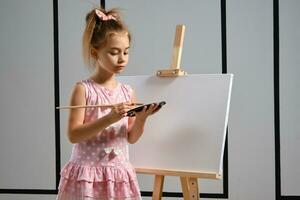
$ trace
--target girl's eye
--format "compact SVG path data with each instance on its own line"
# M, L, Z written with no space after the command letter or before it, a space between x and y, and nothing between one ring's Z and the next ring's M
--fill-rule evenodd
M119 54L117 53L119 52L110 52L110 54L114 56Z
M110 55L115 56L120 54L122 52L109 52ZM123 52L123 55L128 55L130 53L128 52Z

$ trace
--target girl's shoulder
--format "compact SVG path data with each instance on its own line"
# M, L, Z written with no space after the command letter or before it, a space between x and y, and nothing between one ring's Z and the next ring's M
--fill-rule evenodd
M93 78L92 80L89 76L89 78L84 79L77 82L76 84L80 84L83 85L86 90L90 90L95 88L95 87L99 85L93 81Z
M75 85L83 85L84 86L90 84L90 80L88 79L82 79L84 80L79 80L75 82Z
M76 83L87 84L91 84L92 83L92 79L91 78L88 78L81 80Z
M85 91L85 95L86 97L90 96L93 92L94 91L91 80L89 79L91 78L87 78L87 79L80 80L75 83L75 88L82 88L80 89Z

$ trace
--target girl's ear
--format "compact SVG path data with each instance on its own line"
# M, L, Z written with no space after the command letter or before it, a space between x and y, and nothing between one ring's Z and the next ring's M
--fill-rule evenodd
M94 59L97 60L98 56L97 49L93 48L91 50L91 54Z

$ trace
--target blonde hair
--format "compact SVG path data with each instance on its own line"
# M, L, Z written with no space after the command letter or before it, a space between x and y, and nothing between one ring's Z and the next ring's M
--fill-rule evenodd
M92 49L97 49L101 48L106 45L109 36L113 33L118 33L123 32L127 33L130 43L131 39L131 35L126 25L122 21L120 17L120 13L117 9L113 9L106 11L101 8L95 8L89 12L86 16L86 26L83 35L82 44L83 56L84 62L87 66L94 67L94 59L92 55ZM110 15L114 17L114 19L107 20L103 20L98 17L95 10L99 10L105 14Z

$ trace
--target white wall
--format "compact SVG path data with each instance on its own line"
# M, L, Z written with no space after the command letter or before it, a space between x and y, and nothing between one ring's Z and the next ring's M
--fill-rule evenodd
M275 200L275 157L274 134L273 35L273 0L227 0L226 10L227 14L227 72L235 74L229 122L228 142L229 170L229 200ZM133 47L131 53L131 60L125 75L153 74L157 69L167 68L170 63L172 43L176 24L183 23L187 25L182 61L182 68L190 73L222 73L221 57L221 27L220 0L182 1L170 1L110 0L105 2L108 8L116 6L123 8L123 12L133 36ZM37 1L5 0L0 2L0 49L1 105L8 105L10 97L18 96L16 92L25 92L14 83L10 86L3 80L14 80L16 72L27 69L32 70L26 83L38 81L37 76L42 77L42 84L53 88L52 82L53 74L52 1ZM280 40L280 103L281 175L281 189L284 196L294 195L300 196L299 186L300 162L298 154L299 150L299 126L296 119L299 119L299 94L297 90L300 83L297 77L299 58L299 17L300 2L296 0L281 0L279 4ZM21 129L29 110L18 116L21 121L15 124L13 120L7 121L7 113L0 111L0 161L0 193L4 189L22 189L39 186L44 189L53 189L55 179L53 170L50 166L55 166L54 147L53 103L53 91L45 94L49 96L47 104L50 114L42 112L38 121L49 120L47 132L35 133L23 133L20 140L12 128ZM59 41L60 105L67 105L72 83L88 76L88 71L83 67L80 47L85 14L93 5L99 4L99 1L65 0L59 2ZM23 171L22 165L14 164L17 158L23 158L24 142L30 143L26 134L40 134L38 141L46 140L42 153L47 159L37 162L36 156L41 152L35 139L27 148L34 155L21 161L28 165L36 162L46 165L33 171L28 171L21 181L18 174L7 176L12 170ZM71 146L65 136L66 112L61 112L61 159L62 165L69 159ZM54 199L55 195L0 194L0 200L37 199ZM210 193L222 193L223 181L202 181L201 192ZM165 188L165 192L180 192L179 180L175 178L167 178ZM27 90L27 102L33 99L40 108L44 108L45 102L36 101L37 97L35 90ZM151 188L153 178L149 176L138 176L146 188ZM34 178L39 172L45 176L39 184ZM22 26L22 37L13 28ZM11 156L2 152L11 151ZM21 77L16 80L20 86ZM22 63L28 63L24 69ZM163 198L175 200L179 198ZM16 114L19 110L13 110Z
M227 4L227 26L228 72L235 74L235 82L233 86L233 91L231 112L229 124L229 142L228 146L229 150L229 196L231 200L248 199L275 199L275 178L274 143L273 84L273 29L272 0L265 1L255 0L250 1L230 0Z
M53 48L52 1L45 1L31 0L26 2L22 1L12 0L12 1L0 1L0 24L1 28L0 43L0 89L1 93L0 116L0 158L1 162L0 167L0 189L5 188L16 189L20 188L27 189L55 189L55 145L54 134L55 128L54 123L54 95Z
M282 184L281 186L282 194L286 196L292 195L296 196L300 196L300 192L299 188L300 182L300 158L297 154L299 151L300 141L300 137L299 133L300 127L299 121L300 117L300 101L299 90L300 84L299 79L300 69L299 65L300 61L300 34L299 21L296 26L295 21L300 19L299 6L300 8L300 1L294 0L288 1L280 1L280 57L280 123L281 161L281 174Z

